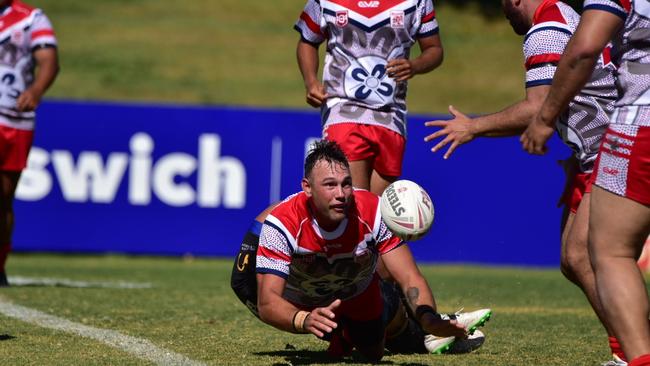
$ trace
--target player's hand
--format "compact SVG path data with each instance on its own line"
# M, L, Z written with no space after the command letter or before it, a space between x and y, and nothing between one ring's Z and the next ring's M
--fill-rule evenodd
M542 155L546 153L548 149L547 148L546 143L550 138L554 132L554 129L544 122L538 114L524 132L520 138L520 141L524 150L531 154Z
M388 62L386 66L386 71L388 76L392 78L397 82L406 81L414 76L414 72L411 60L405 59L393 59Z
M452 106L449 106L449 111L454 118L451 120L437 120L425 122L425 126L432 127L440 127L439 130L425 137L424 141L428 142L442 136L446 137L431 149L432 152L437 152L438 150L451 143L450 147L449 147L442 158L446 159L452 154L459 145L469 142L475 138L475 134L472 128L473 124L472 120Z
M467 338L467 330L460 324L455 320L445 320L428 315L424 315L420 321L423 329L426 333L434 335L440 337L450 337L452 336L460 338Z
M333 319L336 317L334 312L341 304L341 299L336 299L331 304L326 307L315 308L310 313L305 320L304 329L322 339L325 333L330 333L333 329L337 328L337 324Z
M313 107L318 108L321 106L328 97L328 96L325 90L325 86L319 82L315 82L308 86L307 89L306 99L307 103Z
M20 112L32 111L36 109L40 101L41 96L37 93L30 89L27 89L22 93L18 96L16 103L16 109Z

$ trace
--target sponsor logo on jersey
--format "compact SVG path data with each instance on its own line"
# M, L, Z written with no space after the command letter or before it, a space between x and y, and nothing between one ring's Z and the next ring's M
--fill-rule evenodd
M11 35L11 42L15 44L19 44L22 43L23 39L23 35L22 31L13 31Z
M348 23L348 11L346 10L336 11L336 25L339 27L343 27L347 25Z
M317 255L315 254L306 254L302 255L292 256L292 264L298 265L311 264L316 260Z
M340 243L326 243L324 248L326 251L330 249L339 249L343 247L344 245Z
M361 8L376 8L380 6L380 2L378 1L360 1L356 4Z
M391 26L393 28L404 28L404 12L402 11L392 11L390 16Z
M614 168L608 167L604 167L603 170L604 173L611 175L616 176L619 174L619 170Z
M247 254L243 257L243 261L241 258L241 254L242 254L241 252L238 256L237 261L237 268L239 272L243 272L245 270L249 263L249 254Z

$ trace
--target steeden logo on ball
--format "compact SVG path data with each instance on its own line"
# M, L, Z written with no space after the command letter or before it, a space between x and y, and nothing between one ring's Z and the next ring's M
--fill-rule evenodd
M408 180L399 180L388 186L381 197L380 204L381 215L388 228L397 236L405 240L413 241L421 238L428 233L433 222L434 214L434 210L432 202L426 191L416 183Z

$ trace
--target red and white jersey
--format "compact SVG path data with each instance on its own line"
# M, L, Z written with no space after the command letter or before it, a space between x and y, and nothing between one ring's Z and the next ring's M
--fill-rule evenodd
M300 17L295 26L304 41L316 45L328 41L323 72L324 85L329 96L321 111L323 128L331 124L352 122L384 126L406 137L406 82L397 83L387 75L385 68L387 61L398 58L409 58L410 49L417 39L438 34L438 25L432 0L308 0Z
M32 55L34 50L44 47L56 47L57 43L52 26L49 20L41 10L29 6L17 0L13 0L9 6L0 15L0 124L23 130L33 130L35 112L16 112L16 101L19 95L33 83L35 61Z
M283 297L291 302L308 307L326 306L337 298L343 300L351 298L363 292L371 282L375 271L378 257L400 246L404 242L392 234L381 218L379 207L379 197L365 190L354 190L352 203L347 216L334 231L329 232L320 227L310 211L308 198L304 192L298 193L288 198L274 209L267 217L262 228L256 260L257 273L279 275L287 280Z
M611 119L613 124L621 124L631 126L650 126L650 44L647 39L650 32L650 5L647 0L586 0L584 4L584 10L598 10L607 11L619 17L625 22L623 28L614 40L614 58L619 67L617 81L621 94L615 105L616 109Z
M563 141L573 150L583 172L591 172L596 158L601 141L617 98L614 73L616 69L610 58L610 46L608 46L599 59L590 79L570 103L568 109L556 120L556 128ZM575 31L581 17L568 5L557 0L545 0L537 8L533 18L533 25L524 38L524 50L526 74L526 88L541 85L551 85L559 61L569 40Z

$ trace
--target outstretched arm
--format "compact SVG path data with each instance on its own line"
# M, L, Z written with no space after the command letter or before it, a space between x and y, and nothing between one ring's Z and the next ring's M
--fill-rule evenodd
M271 274L260 274L257 276L258 282L258 307L261 320L281 330L297 333L311 333L321 338L325 333L329 333L338 326L333 320L335 316L334 311L341 304L341 300L336 300L326 307L317 308L309 312L301 310L283 298L282 294L286 282L282 277Z
M405 244L381 256L386 268L400 286L406 296L406 302L416 319L427 333L445 337L449 336L466 337L466 330L454 320L442 320L438 313L433 295L426 280L420 272L407 245Z
M448 108L454 118L450 120L437 120L425 122L425 126L432 127L440 127L439 130L425 137L425 143L440 137L445 137L430 150L435 152L447 145L451 144L443 156L445 160L453 153L458 146L467 143L480 136L495 137L519 135L526 128L540 108L550 89L546 84L527 88L525 99L508 107L500 112L474 118L470 118L453 107Z
M545 145L553 132L553 124L558 116L568 105L571 100L581 89L590 77L599 56L607 44L623 24L623 20L609 11L593 10L585 10L577 29L567 46L553 78L553 83L548 95L539 112L534 118L530 125L522 135L520 140L524 149L531 154L544 154L547 149Z

